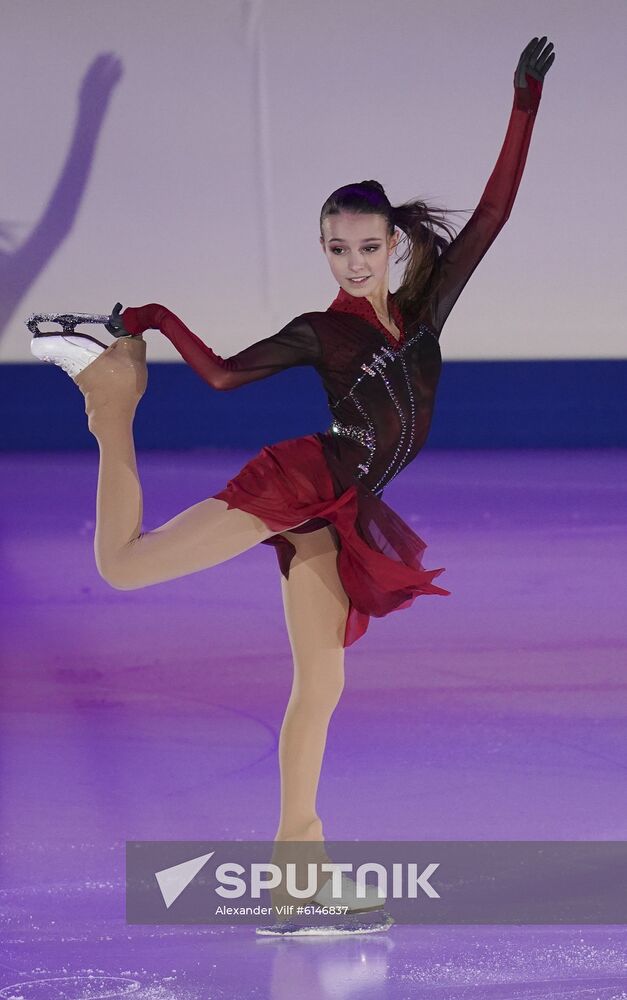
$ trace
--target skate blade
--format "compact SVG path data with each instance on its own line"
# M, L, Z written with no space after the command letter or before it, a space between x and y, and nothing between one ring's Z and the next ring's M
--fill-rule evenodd
M299 936L332 936L365 934L386 931L394 924L394 920L390 914L381 911L379 916L375 918L366 918L361 914L344 916L333 923L323 924L288 922L257 927L256 935L289 938Z
M35 336L43 335L39 329L39 323L57 323L62 328L57 332L61 334L75 333L75 326L80 324L87 323L105 324L109 322L110 316L103 314L84 313L76 312L68 312L64 313L33 313L25 321L28 328Z

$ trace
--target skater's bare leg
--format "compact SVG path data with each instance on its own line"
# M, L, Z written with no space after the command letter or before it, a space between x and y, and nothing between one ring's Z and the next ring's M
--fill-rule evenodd
M117 589L127 590L174 579L218 564L248 549L274 534L260 518L236 508L229 509L224 501L214 498L201 501L152 531L142 532L142 492L137 469L132 427L135 410L146 386L145 342L138 338L118 340L74 379L84 395L90 430L97 439L100 452L95 540L94 544L97 567L102 577Z

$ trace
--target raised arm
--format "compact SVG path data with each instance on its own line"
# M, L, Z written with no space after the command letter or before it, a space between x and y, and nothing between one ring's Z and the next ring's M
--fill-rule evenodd
M514 77L514 100L506 134L498 159L477 207L470 219L440 257L437 265L441 280L434 302L432 318L438 337L452 308L468 280L509 217L520 184L542 91L544 77L554 58L552 42L545 47L546 36L540 39L533 38L522 52Z
M276 334L252 345L226 359L219 356L181 321L173 312L162 305L153 303L138 307L128 307L120 314L121 305L117 303L107 327L112 333L138 335L149 329L157 329L170 340L180 354L202 379L217 390L229 390L250 382L268 377L282 370L299 365L316 365L321 357L321 348L316 334L304 314L293 319Z

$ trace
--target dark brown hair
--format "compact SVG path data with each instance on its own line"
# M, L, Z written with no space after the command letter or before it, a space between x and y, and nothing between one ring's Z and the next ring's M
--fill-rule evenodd
M395 300L407 320L412 321L425 312L439 285L437 258L456 236L456 232L446 220L446 215L457 210L446 210L426 203L419 199L410 200L395 206L391 204L382 185L377 180L366 180L337 188L327 199L322 207L320 215L320 231L323 236L322 223L326 217L344 211L366 214L380 214L387 220L387 236L392 237L396 226L405 234L407 245L404 254L396 259L401 262L407 261L401 283L395 294ZM446 235L436 232L435 226L444 231Z

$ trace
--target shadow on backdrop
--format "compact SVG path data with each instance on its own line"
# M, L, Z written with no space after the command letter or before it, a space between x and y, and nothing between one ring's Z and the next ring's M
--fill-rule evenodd
M79 92L79 106L72 140L59 178L41 218L18 249L12 250L17 242L13 231L22 224L8 221L0 222L0 335L4 331L14 312L31 285L40 275L48 261L71 231L84 193L91 167L95 148L114 88L122 76L122 63L113 53L103 53L96 57L84 75Z

